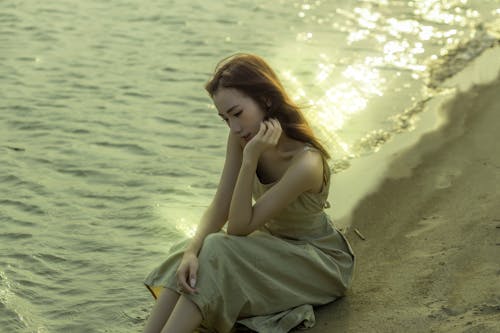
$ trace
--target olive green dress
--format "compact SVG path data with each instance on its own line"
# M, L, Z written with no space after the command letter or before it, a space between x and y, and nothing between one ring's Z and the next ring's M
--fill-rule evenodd
M207 235L199 254L199 266L197 282L197 294L183 293L198 306L203 317L202 326L203 331L224 333L234 331L235 325L244 326L258 332L273 333L287 332L297 326L304 328L312 327L315 322L312 306L326 304L344 295L351 282L354 266L354 255L347 241L340 232L334 228L329 217L323 210L326 206L330 180L330 172L326 167L327 181L320 193L304 192L276 217L271 220L258 230L245 237L228 235L223 232ZM175 273L189 240L189 238L174 245L170 250L165 261L148 275L144 283L156 299L164 286L178 293ZM256 175L253 188L253 195L256 200L275 183L262 184ZM315 149L307 145L305 149Z

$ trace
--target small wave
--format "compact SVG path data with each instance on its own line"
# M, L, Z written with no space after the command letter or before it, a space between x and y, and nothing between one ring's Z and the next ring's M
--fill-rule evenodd
M75 192L78 196L86 198L96 199L119 203L125 202L129 202L138 200L142 199L142 197L138 195L127 196L114 194L115 195L106 195L95 193L79 193Z
M15 239L15 240L31 238L33 237L33 235L28 233L20 233L12 232L9 232L5 233L0 233L0 238L11 239Z
M8 126L15 129L27 131L40 130L53 130L54 126L51 124L40 120L40 121L18 120L12 120L8 121Z
M159 101L159 104L173 106L187 106L190 104L184 100L176 100L170 99L168 100L163 100Z
M172 118L166 118L159 116L155 116L157 117L153 117L153 119L157 120L157 121L171 125L175 124L177 125L181 125L184 123L176 119Z
M41 253L37 256L42 260L51 263L58 263L67 262L67 259L61 256L48 253Z
M86 129L77 128L75 129L68 129L67 131L74 134L89 134L92 132Z
M5 200L0 200L0 206L6 205L14 207L20 210L25 212L29 212L34 214L41 215L45 214L45 211L40 207L36 205L30 204L28 204L24 202L16 200L4 199Z
M14 174L9 174L4 176L0 176L0 183L5 184L9 184L10 186L14 186L19 189L20 188L24 188L36 193L36 194L43 195L48 195L48 191L47 193L45 186L42 185L38 183L31 181L22 179L16 175Z
M26 149L21 147L7 146L3 146L4 148L19 152L23 152L27 150Z
M79 177L93 177L108 178L111 176L109 175L97 170L90 169L76 168L66 167L64 168L57 168L56 171L57 171L64 174L68 174Z
M173 149L185 150L189 150L193 148L192 147L191 145L175 144L166 143L165 145L164 143L164 147L167 147Z
M147 99L148 98L150 98L154 97L148 94L145 94L137 92L132 91L130 92L124 92L123 95L131 97L135 97Z
M180 71L176 68L167 66L163 68L162 67L162 71L173 73L176 73Z
M460 43L456 46L446 50L443 56L433 61L428 62L429 73L427 85L432 88L437 88L447 79L453 76L464 69L468 63L469 63L485 51L486 49L500 45L500 19L488 24L479 24L476 28L474 34L471 38Z
M87 84L78 83L74 83L70 86L73 88L75 88L79 90L86 90L95 91L99 91L100 87L95 85Z
M6 223L11 223L17 227L24 227L33 228L39 226L38 222L40 221L34 222L30 221L20 220L4 214L0 214L1 219L4 226L8 224Z
M103 147L114 148L125 150L128 152L131 152L140 155L144 155L149 156L154 155L153 153L137 144L121 144L106 142L101 142L103 141L99 142L93 142L93 144Z
M18 283L8 278L7 274L0 270L0 313L8 315L9 320L7 321L1 316L0 323L2 332L15 332L21 330L25 330L41 332L46 332L44 325L35 325L34 322L41 322L32 310L32 305L26 300L14 293L14 290L20 289ZM36 329L35 326L39 326Z
M27 113L32 111L35 109L30 105L31 106L21 105L14 105L10 106L2 107L1 109L7 110L11 109L10 110L16 111L16 113L20 113L24 112Z

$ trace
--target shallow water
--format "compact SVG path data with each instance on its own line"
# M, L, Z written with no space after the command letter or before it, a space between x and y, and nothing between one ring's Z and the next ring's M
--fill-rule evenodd
M160 260L171 242L191 232L215 189L223 161L227 128L218 118L202 87L219 59L237 51L254 52L268 59L298 102L308 105L307 115L335 157L331 163L335 173L346 169L355 158L376 153L385 142L398 140L398 134L414 131L427 104L436 94L453 93L439 86L444 78L458 72L477 55L498 43L500 1L297 1L138 2L118 1L88 1L82 2L0 3L0 314L0 332L139 332L153 302L141 280Z

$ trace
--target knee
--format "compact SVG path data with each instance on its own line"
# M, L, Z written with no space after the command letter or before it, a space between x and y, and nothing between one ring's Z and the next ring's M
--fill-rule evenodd
M227 254L227 240L225 234L221 233L214 233L208 235L204 240L203 244L200 251L198 255L198 259L200 263L200 269L210 269L219 267L219 262L224 261L224 258Z
M207 252L212 253L219 250L224 246L228 239L226 234L222 233L218 232L220 233L213 233L206 236L203 243L202 247L202 251L206 251Z
M215 256L218 257L224 257L230 255L230 252L234 251L236 247L235 236L228 235L224 233L220 232L218 233L214 233L207 235L204 241L199 254L199 258L210 258Z

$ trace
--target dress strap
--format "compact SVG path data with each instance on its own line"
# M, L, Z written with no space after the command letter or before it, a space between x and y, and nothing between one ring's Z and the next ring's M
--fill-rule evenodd
M313 146L308 143L306 143L304 147L303 151L314 151L319 152L319 150Z

